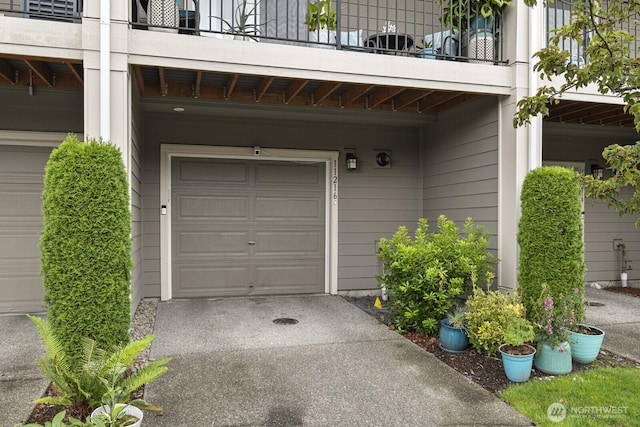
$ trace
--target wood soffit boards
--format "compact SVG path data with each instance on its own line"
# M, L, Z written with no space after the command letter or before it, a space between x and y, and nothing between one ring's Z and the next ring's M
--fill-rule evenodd
M197 70L184 70L136 65L132 67L139 93L144 97L160 97L183 98L307 106L316 106L434 114L446 112L479 98L480 94L411 88L356 84L298 79L285 79L274 76L254 76L206 72ZM84 85L82 61L9 55L1 55L0 60L0 85L28 86L54 88L66 90L82 90ZM562 101L550 107L550 115L544 120L552 122L633 127L633 118L619 105L581 102L577 101Z

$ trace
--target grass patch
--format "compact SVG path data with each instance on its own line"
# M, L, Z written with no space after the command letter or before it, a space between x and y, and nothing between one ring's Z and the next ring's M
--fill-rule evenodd
M526 383L510 386L501 393L502 398L523 414L541 426L640 426L640 407L639 403L640 387L640 369L630 368L599 368L591 370L548 379L533 380ZM554 405L555 413L550 418L547 412L550 406L555 403L563 404L567 416L561 422L563 407L559 405Z

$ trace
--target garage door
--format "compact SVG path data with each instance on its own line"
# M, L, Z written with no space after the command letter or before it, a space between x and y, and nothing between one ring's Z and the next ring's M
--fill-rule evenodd
M52 148L0 146L0 312L18 312L44 309L42 281L40 274L40 262L39 237L42 229L41 198L45 165Z
M325 163L304 163L250 160L174 158L172 162L172 215L171 219L172 251L172 292L174 297L217 296L303 293L325 292Z

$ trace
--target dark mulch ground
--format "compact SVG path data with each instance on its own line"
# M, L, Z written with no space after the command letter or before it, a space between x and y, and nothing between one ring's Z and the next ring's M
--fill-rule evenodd
M640 297L640 288L628 287L608 287L603 289L607 290L606 291L624 294L636 297Z
M439 349L439 338L427 336L417 333L408 333L403 336L430 353L451 367L487 390L497 393L513 383L508 380L504 373L501 359L499 355L495 357L480 353L470 347L462 354L451 354ZM601 349L600 355L592 364L584 365L573 362L573 372L578 372L600 367L633 367L640 368L640 363ZM360 297L356 298L348 297L347 300L385 324L390 325L390 329L394 329L388 307L384 304L382 309L374 308L375 297ZM549 378L549 376L538 371L534 368L531 375L531 379L540 379Z

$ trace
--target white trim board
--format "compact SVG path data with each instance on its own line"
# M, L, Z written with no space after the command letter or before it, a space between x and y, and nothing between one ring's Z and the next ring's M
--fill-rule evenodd
M160 165L160 203L159 210L166 205L166 213L160 215L160 254L161 300L165 301L172 299L171 265L171 162L173 157L217 158L253 160L264 160L302 162L324 162L326 166L325 264L325 292L333 295L337 295L338 235L338 152L309 150L260 148L260 155L254 155L254 147L205 146L197 145L169 144L161 144Z

